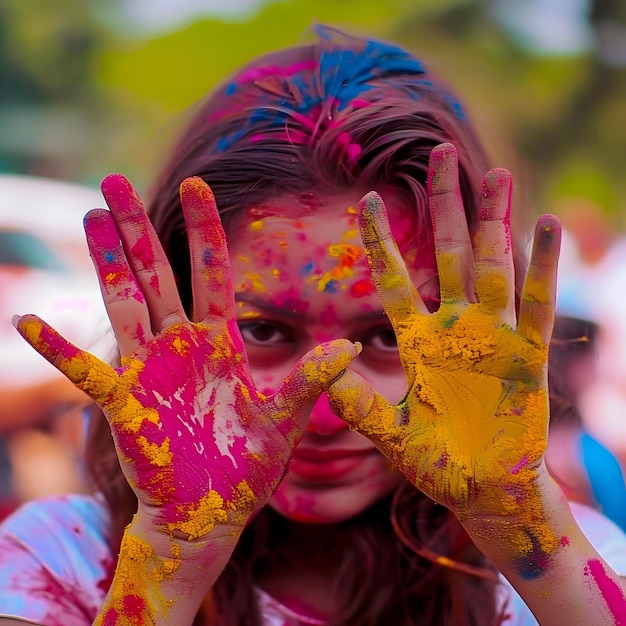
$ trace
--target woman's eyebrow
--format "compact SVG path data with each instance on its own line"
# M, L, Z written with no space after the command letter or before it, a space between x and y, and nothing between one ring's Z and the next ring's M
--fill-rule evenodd
M285 304L278 305L267 299L257 295L252 295L248 293L235 293L235 302L249 304L264 312L277 317L286 317L298 319L298 321L311 322L316 320L316 316L313 316L302 310L302 301L298 300L294 302L296 306L290 308ZM354 318L361 320L380 320L387 319L387 315L382 308L362 311Z

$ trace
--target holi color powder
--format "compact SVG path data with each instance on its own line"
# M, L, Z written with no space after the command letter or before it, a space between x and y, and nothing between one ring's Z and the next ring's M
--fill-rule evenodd
M588 561L584 571L585 576L591 576L602 595L610 611L616 626L621 626L626 625L626 599L622 590L615 581L608 576L601 561L594 559Z

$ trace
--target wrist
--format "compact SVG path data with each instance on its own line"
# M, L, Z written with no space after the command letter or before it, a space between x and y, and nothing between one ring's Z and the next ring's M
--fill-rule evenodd
M122 540L115 575L96 624L110 624L143 623L159 626L169 624L191 624L200 606L231 557L240 534L236 529L220 527L202 538L191 539L173 536L165 527L154 524L154 520L140 511L126 528ZM136 620L125 620L131 616Z

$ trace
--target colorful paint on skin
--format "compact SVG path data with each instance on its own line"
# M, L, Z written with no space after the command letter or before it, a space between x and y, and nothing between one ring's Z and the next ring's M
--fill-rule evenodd
M379 202L364 213L363 236L374 278L388 293L386 311L394 327L409 385L409 393L398 406L391 405L376 395L372 399L364 389L332 386L329 391L332 403L346 421L375 441L398 468L420 489L455 512L460 517L486 515L511 520L508 527L521 576L539 576L561 543L547 524L543 504L535 487L536 470L545 450L547 433L548 399L545 381L547 346L528 339L504 324L488 305L453 301L443 302L436 313L429 314L417 310L407 276L394 245L381 245L388 235L378 233L377 219L382 206ZM439 265L441 282L460 286L458 261ZM373 402L363 407L363 397Z
M600 592L604 601L609 609L616 626L624 626L626 623L626 598L623 591L614 580L610 578L606 571L602 562L596 559L592 559L587 562L584 571L584 575L590 577Z
M272 431L296 428L292 419L294 407L307 387L323 385L343 370L358 352L331 355L322 345L303 366L297 382L292 382L294 395L286 395L280 407L262 394L251 393L234 355L233 342L219 330L215 332L203 324L182 324L171 327L147 344L144 361L126 357L117 370L69 344L36 317L25 317L18 321L18 329L29 342L102 407L109 420L129 480L135 489L160 505L160 518L154 521L173 536L194 540L208 536L219 523L242 529L252 513L267 499L282 476L290 450ZM126 537L125 548L131 557L122 561L132 572L115 578L123 582L113 589L103 623L114 618L138 593L138 577L147 576L157 599L159 583L175 571L178 563L174 543L171 559L156 558L149 547L131 535ZM164 611L170 601L159 600L157 608L145 607L145 611ZM215 388L208 383L217 375L224 379ZM158 395L148 390L159 388Z
M108 419L126 477L141 501L160 505L153 523L171 537L171 558L156 557L141 540L128 533L124 547L130 557L122 561L131 571L117 577L103 622L119 620L120 610L135 605L142 624L151 622L145 616L165 611L171 600L160 600L160 583L177 570L177 541L184 540L194 543L223 526L229 534L244 528L251 515L265 503L282 477L292 449L302 435L305 425L293 417L352 361L361 348L347 341L316 347L278 387L279 399L256 392L242 355L243 345L234 313L222 321L173 324L143 344L137 353L122 357L120 367L116 369L63 340L54 330L33 315L17 319L17 327L28 342L100 405ZM208 275L206 284L213 285L219 302L219 290L230 283L224 272L230 267L224 241L210 233L210 255L202 254ZM105 253L111 247L97 240L97 220L92 222L92 244L99 255L98 268L106 278L117 267L129 268L119 256L119 244L112 256ZM150 589L151 606L136 605L140 585ZM198 181L186 181L187 194ZM137 284L131 276L126 278L127 284ZM110 219L108 212L103 212L103 219ZM199 202L211 200L200 196Z
M399 47L372 40L355 46L356 41L346 49L346 36L319 24L314 30L325 46L318 60L304 59L284 65L271 64L241 72L224 90L229 106L213 114L213 119L223 120L246 109L250 111L247 122L243 127L220 138L216 148L223 152L237 142L258 142L258 134L252 131L256 122L262 119L274 138L292 144L310 144L325 130L336 130L337 157L348 165L355 164L363 148L346 132L341 130L342 123L352 111L370 106L384 95L373 89L381 75L403 74L403 91L407 85L415 88L407 90L410 96L419 99L424 92L434 91L445 101L457 117L464 119L464 112L459 102L448 93L444 92L425 76L426 70L420 62ZM265 97L274 99L282 95L283 105L279 110L274 106L264 107ZM252 84L256 90L256 106L251 107Z
M164 559L157 556L151 546L132 534L124 533L120 550L126 558L118 560L118 571L100 612L94 623L98 626L141 626L154 622L155 616L161 615L166 619L174 601L164 598L159 589L160 583L171 578L180 565L180 559Z
M145 301L144 297L133 278L124 254L120 240L115 227L111 228L112 218L109 212L104 210L96 210L89 213L89 220L85 220L87 238L90 243L91 249L101 256L103 260L94 259L100 283L106 292L114 295L115 299L124 300L132 298L141 303Z

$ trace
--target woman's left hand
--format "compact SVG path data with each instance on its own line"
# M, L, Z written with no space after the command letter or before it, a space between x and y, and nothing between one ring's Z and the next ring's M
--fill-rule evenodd
M472 246L460 194L456 149L447 143L434 149L430 158L429 193L442 302L438 310L429 314L410 278L393 238L381 199L372 192L361 203L360 226L374 281L397 338L400 356L408 381L408 393L398 405L391 405L360 376L349 369L327 391L335 412L354 428L371 439L420 490L461 517L531 515L528 497L537 494L536 479L545 472L543 458L546 446L548 421L547 356L554 314L556 274L560 240L560 224L556 217L545 215L538 221L530 266L521 298L519 319L516 315L514 271L509 224L511 177L506 170L492 170L485 176L479 230Z

